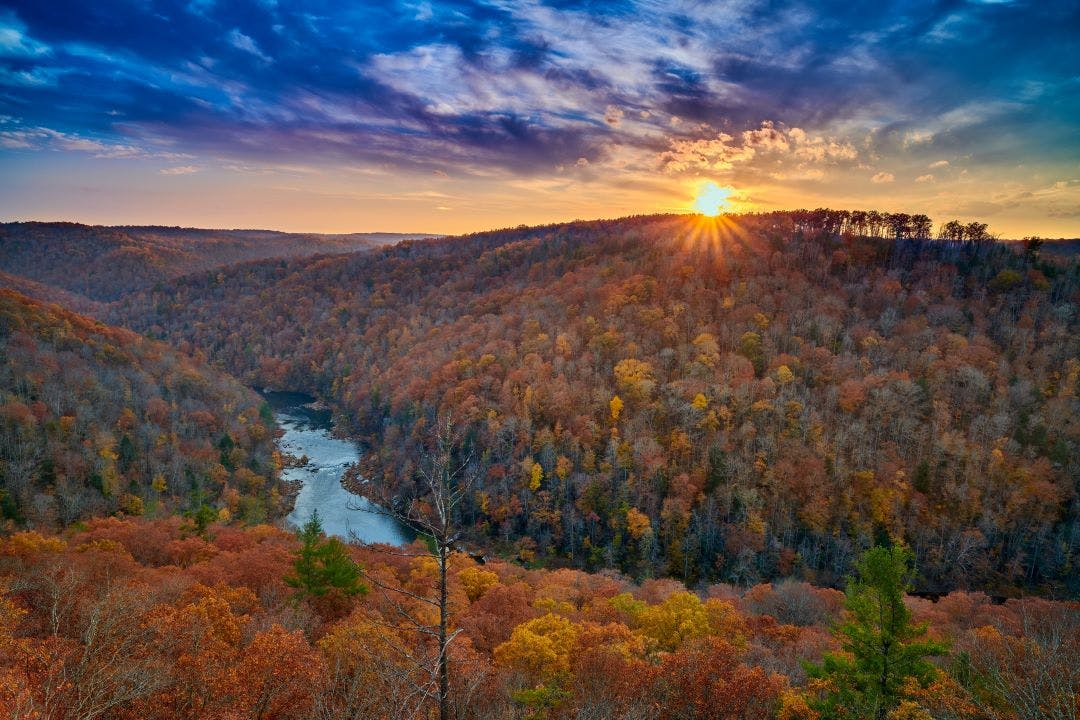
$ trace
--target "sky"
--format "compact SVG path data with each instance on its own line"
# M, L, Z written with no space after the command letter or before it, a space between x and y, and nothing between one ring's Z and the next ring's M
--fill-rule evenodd
M906 2L652 2L571 0L358 2L97 0L0 2L0 220L67 220L106 224L153 224L323 232L386 231L455 233L507 226L657 212L689 212L702 189L725 196L731 212L811 207L923 212L936 219L982 220L1003 236L1079 237L1080 229L1080 4L1074 0Z

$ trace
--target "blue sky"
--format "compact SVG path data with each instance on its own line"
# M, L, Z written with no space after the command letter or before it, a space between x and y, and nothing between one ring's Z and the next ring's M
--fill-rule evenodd
M923 211L938 219L982 218L1004 234L1080 235L1080 5L1074 2L798 3L776 2L438 2L362 3L97 0L91 3L31 2L0 5L0 212L2 217L276 228L300 230L422 230L451 232L530 222L686 209L705 181L731 188L735 210L825 205Z

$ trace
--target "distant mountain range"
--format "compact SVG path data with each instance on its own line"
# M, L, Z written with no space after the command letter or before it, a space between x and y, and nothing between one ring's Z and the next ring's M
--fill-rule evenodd
M182 276L244 262L272 258L289 258L354 252L434 235L418 233L362 233L338 234L291 233L263 230L225 230L151 226L94 226L63 222L21 222L0 224L0 284L40 297L89 310L94 302L110 302L129 292L153 288L156 284Z
M1042 251L1061 256L1068 256L1080 254L1080 238L1076 238L1066 239L1063 238L1059 239L1047 239L1042 246Z

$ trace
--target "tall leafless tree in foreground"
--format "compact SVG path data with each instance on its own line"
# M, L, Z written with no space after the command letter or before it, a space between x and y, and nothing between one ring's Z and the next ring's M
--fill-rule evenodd
M433 598L390 583L365 571L366 578L392 608L403 625L435 641L436 651L432 658L403 646L394 648L417 672L418 680L411 683L416 712L428 700L438 701L440 720L450 720L450 682L448 648L460 631L449 630L448 589L448 561L462 537L456 517L458 507L472 490L478 475L476 460L471 449L463 447L457 438L452 420L447 416L434 423L428 447L422 450L412 476L393 483L368 480L358 485L361 492L373 504L359 509L390 517L417 533L428 545L427 552L412 552L408 549L373 548L381 552L410 557L432 557L437 564L438 576ZM405 603L404 598L438 609L438 625L427 623ZM366 474L385 472L375 460L365 464Z

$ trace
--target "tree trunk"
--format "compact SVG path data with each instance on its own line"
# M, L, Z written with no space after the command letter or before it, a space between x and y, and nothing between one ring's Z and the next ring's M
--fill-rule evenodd
M445 539L440 539L438 548L439 554L439 570L440 574L439 589L439 712L440 720L449 720L449 681L448 677L447 638L447 561L448 549Z

